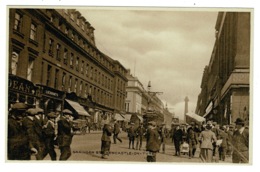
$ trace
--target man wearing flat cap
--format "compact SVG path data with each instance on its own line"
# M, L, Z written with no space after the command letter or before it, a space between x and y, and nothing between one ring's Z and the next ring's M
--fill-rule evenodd
M233 146L232 162L235 163L248 163L249 159L249 131L244 126L245 123L243 119L239 118L237 118L235 122L236 126L236 131L234 131L232 142Z
M59 148L61 152L61 154L59 160L67 160L71 155L71 150L70 146L72 142L73 132L72 130L73 124L72 125L73 115L72 117L73 113L70 110L66 109L62 111L63 115L58 122L58 136L57 136Z
M147 162L156 162L156 153L159 152L160 148L160 140L161 140L160 136L156 127L156 122L152 121L150 122L148 122L148 127L146 135L146 144L147 158Z
M51 112L47 114L48 120L44 126L43 124L43 132L44 140L46 148L46 154L49 154L51 158L51 160L56 160L56 153L54 147L54 141L56 137L55 128L57 124L56 123L56 117L57 117L55 112Z
M132 144L132 149L134 149L134 144L136 133L135 132L134 123L131 123L130 128L128 130L129 146L129 150L131 147Z
M8 121L8 150L7 152L8 156L8 160L30 160L30 149L29 144L28 137L25 131L23 130L22 125L22 119L25 115L24 116L26 109L27 111L27 105L23 103L15 103L11 108L9 112Z

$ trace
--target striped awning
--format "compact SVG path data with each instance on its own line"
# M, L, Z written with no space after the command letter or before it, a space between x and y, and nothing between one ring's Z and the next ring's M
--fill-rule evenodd
M84 106L82 106L77 102L66 99L65 99L71 106L79 115L88 116L92 116L82 107Z

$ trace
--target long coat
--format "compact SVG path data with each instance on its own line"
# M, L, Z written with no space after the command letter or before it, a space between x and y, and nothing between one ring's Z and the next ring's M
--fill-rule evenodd
M201 132L200 137L201 143L200 148L204 148L213 150L213 147L212 142L217 140L216 137L215 133L210 130L205 130Z
M161 139L159 134L157 130L158 129L148 129L147 131L146 138L147 136L146 150L148 151L155 152L159 152L160 148L160 139Z
M135 130L133 126L131 126L128 130L128 136L129 138L137 136L136 135Z
M58 135L57 139L59 147L70 146L72 142L73 134L71 131L72 131L72 123L68 121L64 118L61 118L58 122Z
M30 158L30 149L29 144L28 137L20 124L13 118L11 116L8 120L8 159L11 160L29 160Z
M101 139L102 141L106 141L111 142L111 137L113 130L112 126L109 124L105 124L103 128L103 133Z

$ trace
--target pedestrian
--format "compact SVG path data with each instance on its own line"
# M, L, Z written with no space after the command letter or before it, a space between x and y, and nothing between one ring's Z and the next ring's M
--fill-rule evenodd
M137 149L141 150L143 138L144 135L146 130L145 129L143 126L143 123L140 123L140 126L137 128L136 133L136 149Z
M43 133L46 150L46 153L50 155L51 159L52 160L56 160L56 158L57 156L54 148L56 136L55 129L57 124L56 123L56 117L57 117L55 112L51 112L47 114L48 119L47 123L43 126Z
M225 131L226 127L225 126L221 126L219 131L219 135L217 139L220 140L221 140L221 144L219 146L219 160L225 161L226 155L228 144L228 135Z
M179 124L176 124L176 128L174 133L173 135L175 150L175 156L180 156L180 146L182 141L182 137L183 133L182 129L181 129Z
M201 132L200 137L199 135L200 145L200 157L203 163L204 162L211 163L213 158L213 147L212 142L216 142L217 140L214 132L211 131L212 125L209 121L206 125L205 130Z
M195 154L198 141L197 140L197 136L194 130L195 126L195 123L193 122L191 122L189 128L187 130L187 142L189 145L189 158L190 160L193 156L194 157Z
M73 118L73 114L70 110L66 109L62 110L63 116L61 116L58 122L58 134L57 139L59 148L61 153L60 156L59 160L68 160L71 155L71 150L70 146L72 142L73 134L73 127L72 129L73 123L72 125Z
M38 112L36 108L31 108L26 111L27 115L27 116L23 118L22 123L23 129L25 130L28 137L28 139L32 155L34 155L37 161L38 160L42 160L43 158L43 153L44 145L42 135L42 130L41 126L39 126L37 122L35 122L36 116Z
M233 136L234 131L234 127L232 124L228 125L227 130L227 132L226 130L228 137L228 144L227 151L226 155L231 157L233 153L233 149L232 142L231 143Z
M106 122L103 127L103 131L101 139L101 151L102 157L103 159L107 159L109 155L111 143L111 137L113 130L113 128L109 122Z
M122 144L122 139L118 137L120 136L118 136L120 132L120 127L117 120L113 121L116 123L114 123L113 136L114 144L116 144L116 140L119 140Z
M162 152L165 153L165 148L166 138L166 134L165 136L166 130L165 123L163 123L159 129L158 131L161 139L160 143L160 147L162 147Z
M237 118L235 122L236 126L236 132L235 130L233 136L232 141L233 147L232 162L235 163L248 163L249 159L249 130L244 126L245 124L244 120L240 118Z
M146 135L147 140L146 141L146 151L148 151L147 156L147 162L156 162L156 153L159 152L160 148L160 136L156 127L156 122L152 121L150 122L148 122L148 127Z
M211 128L212 132L214 132L216 137L218 138L219 132L219 124L218 126L217 122L212 122L212 130ZM213 156L217 156L216 160L217 158L218 160L218 149L216 149L216 146L214 142L213 144Z
M128 130L129 146L129 150L131 147L132 144L132 149L134 149L135 134L135 132L134 123L131 123L130 128Z
M27 136L26 132L22 127L22 120L28 107L27 106L26 104L22 103L15 103L11 108L9 112L8 121L8 137L7 152L8 160L30 160L30 155L31 155L29 143L28 138L28 134Z

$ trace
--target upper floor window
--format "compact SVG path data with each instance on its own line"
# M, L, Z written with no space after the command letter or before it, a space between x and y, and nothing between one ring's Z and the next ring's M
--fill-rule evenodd
M47 72L47 78L46 85L49 86L50 86L50 82L51 76L52 66L50 65L48 65Z
M27 70L27 80L31 81L32 79L33 70L34 66L34 58L30 57L29 58Z
M80 24L80 21L77 17L76 23L79 27Z
M70 76L69 78L69 82L68 86L69 84L68 88L68 92L71 92L72 82L72 76Z
M49 54L52 55L53 55L54 39L53 41L53 39L49 39Z
M30 36L31 41L32 40L36 40L36 36L37 26L33 23L31 23Z
M11 74L16 75L17 71L18 62L19 58L19 54L18 53L14 51L13 53L12 51L12 55L11 68Z
M66 78L66 74L67 73L63 72L62 79L62 90L65 90Z
M67 14L68 14L68 9L64 9L64 13Z
M68 29L69 31L68 27L66 27L64 32L65 32L66 35L68 35Z
M81 69L82 70L80 70L83 75L84 65L84 61L82 59Z
M79 71L79 57L77 57L76 60L76 70Z
M64 64L67 64L68 60L68 51L65 47L64 49L64 53L63 56Z
M56 51L56 59L60 61L61 57L60 59L60 51L61 45L59 44L57 44Z
M75 38L75 34L76 33L72 32L71 37L72 40L76 39Z
M85 29L85 23L83 21L81 27L84 32Z
M15 13L14 29L15 30L21 32L22 19L22 15L18 13Z
M75 54L71 53L70 60L70 66L73 68L74 55Z
M77 93L77 91L78 79L75 79L74 92Z
M56 90L58 87L58 81L59 73L59 69L56 69L55 72L54 87Z
M70 13L70 19L74 21L74 13Z

